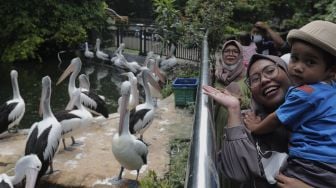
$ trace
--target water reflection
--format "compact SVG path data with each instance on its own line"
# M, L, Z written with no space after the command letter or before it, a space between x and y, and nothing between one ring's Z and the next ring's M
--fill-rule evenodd
M0 103L4 103L8 99L12 98L12 89L10 79L10 72L13 68L18 71L18 81L21 95L26 104L26 111L19 128L28 128L35 122L41 119L38 114L39 103L41 92L41 78L49 74L52 80L52 86L51 107L54 112L64 109L68 102L69 98L67 89L68 83L67 79L56 87L56 81L70 62L70 59L66 60L63 59L62 65L58 67L58 62L56 58L55 60L51 60L46 63L28 63L6 64L0 63ZM105 96L108 109L110 113L115 113L117 108L117 102L119 95L119 89L117 86L121 83L120 73L113 69L104 65L96 63L87 63L82 59L83 64L81 73L86 73L91 74L90 79L91 87L97 94ZM76 83L78 87L78 79ZM111 80L115 80L112 83Z

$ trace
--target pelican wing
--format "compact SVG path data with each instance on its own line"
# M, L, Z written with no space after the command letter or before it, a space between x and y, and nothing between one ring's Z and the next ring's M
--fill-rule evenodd
M141 156L142 159L144 164L147 164L147 162L148 148L145 143L139 140L136 140L135 143L135 150L139 156Z
M15 102L16 106L15 107L11 112L8 117L8 118L10 121L14 121L15 120L21 116L23 116L23 115L25 112L25 102L24 104L23 100L20 102Z
M108 118L109 114L109 112L106 106L106 104L104 100L98 95L95 93L91 91L84 91L82 92L84 95L86 97L82 98L83 95L81 95L81 99L83 102L84 106L88 107L94 111L102 115L106 118ZM93 107L90 107L91 106Z
M70 110L61 110L63 111L56 112L54 115L56 118L58 122L60 122L64 120L75 118L80 118L80 117L74 114L70 113L69 114Z
M8 105L5 103L0 106L0 133L7 131L8 127L8 126L12 121L13 123L13 120L9 120L8 115L15 107L16 105L16 103L11 103Z
M144 118L145 120L145 116L148 111L150 111L150 109L142 109L140 110L136 110L138 111L132 110L130 113L130 120L129 129L131 134L134 134L143 127L140 126L144 123L143 122Z
M13 186L9 178L6 174L0 174L0 188L13 188Z

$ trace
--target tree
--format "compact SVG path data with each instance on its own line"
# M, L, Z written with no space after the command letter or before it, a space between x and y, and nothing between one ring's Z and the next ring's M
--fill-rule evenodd
M0 32L0 57L2 62L9 62L33 59L41 61L43 54L55 52L64 47L71 48L75 48L88 37L89 32L95 30L102 31L105 20L105 14L104 9L107 5L101 0L92 1L86 0L78 1L74 0L66 1L57 1L47 0L43 1L35 0L14 0L10 1L3 1L0 5L0 21L2 25Z

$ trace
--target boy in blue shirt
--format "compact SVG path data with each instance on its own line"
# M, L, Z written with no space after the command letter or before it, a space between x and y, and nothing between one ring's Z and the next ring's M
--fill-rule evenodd
M289 144L289 156L288 163L283 172L287 176L297 178L314 187L336 187L336 84L335 80L336 66L336 24L325 21L312 21L298 30L291 30L288 35L287 39L291 46L291 58L288 67L289 76L295 86L290 88L286 96L285 102L275 111L262 120L253 114L248 114L245 119L246 126L255 134L264 134L272 131L278 126L283 125L287 127L291 133ZM264 77L261 73L256 73L248 78L248 82L249 86L267 84L268 78ZM272 95L272 87L265 92L265 95Z

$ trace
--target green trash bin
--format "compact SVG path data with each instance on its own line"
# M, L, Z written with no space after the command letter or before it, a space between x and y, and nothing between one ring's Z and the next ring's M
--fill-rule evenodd
M173 90L175 97L175 106L187 106L188 104L195 103L196 95L198 84L198 79L196 78L176 78L173 82Z

